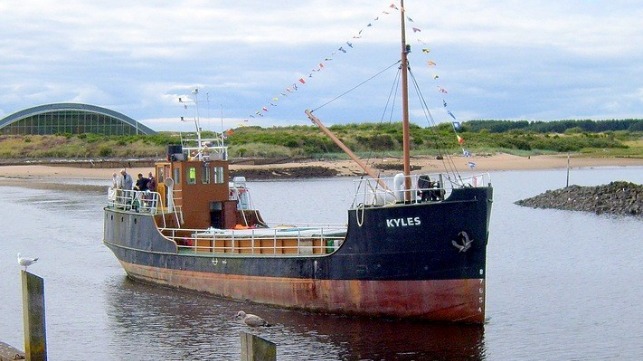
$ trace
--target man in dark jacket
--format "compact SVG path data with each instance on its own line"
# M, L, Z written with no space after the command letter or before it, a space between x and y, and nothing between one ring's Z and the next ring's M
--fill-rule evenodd
M147 191L148 189L148 184L149 180L148 178L144 178L142 174L140 172L138 175L138 178L136 182L136 186L134 188L135 190L142 191Z

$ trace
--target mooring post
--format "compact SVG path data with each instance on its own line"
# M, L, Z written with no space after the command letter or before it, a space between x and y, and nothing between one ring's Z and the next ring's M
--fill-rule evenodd
M46 342L45 311L44 292L44 280L40 277L32 274L24 270L21 271L22 282L23 312L25 355L27 361L47 361Z
M276 344L272 342L251 334L244 332L240 332L241 344L241 361L276 361Z
M569 183L570 169L570 154L568 151L567 158L567 166L566 183L566 187L569 187Z

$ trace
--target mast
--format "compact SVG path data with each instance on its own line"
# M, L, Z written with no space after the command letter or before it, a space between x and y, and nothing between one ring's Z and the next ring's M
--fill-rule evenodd
M410 46L406 45L405 22L405 16L404 1L400 0L401 30L401 40L402 100L403 152L404 195L404 201L411 201L412 197L411 187L410 144L409 109L408 94L408 60L407 55L410 51ZM384 189L388 190L387 186L372 169L365 164L340 140L327 128L323 124L318 118L313 115L311 110L306 110L305 112L309 119L323 131L328 136L354 161L371 177L377 181Z
M408 84L408 60L407 56L410 51L410 47L406 44L405 21L405 12L404 1L400 0L401 32L401 57L402 103L402 115L403 137L403 171L405 178L405 200L410 200L410 192L407 190L411 189L410 166L410 138L409 119Z
M197 155L199 160L203 160L202 150L201 129L200 124L200 120L198 104L198 95L199 91L196 87L193 92L193 93L195 97L195 102L196 114L195 123L197 138Z

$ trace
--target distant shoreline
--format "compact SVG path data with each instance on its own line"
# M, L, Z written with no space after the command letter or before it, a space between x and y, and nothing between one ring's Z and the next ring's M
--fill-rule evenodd
M452 163L445 164L443 160L438 160L433 157L415 157L410 161L415 173L434 173L442 171L447 167L463 172L484 172L522 170L553 169L566 168L568 163L567 155L543 155L524 157L501 153L487 156L461 157L452 157ZM300 178L314 178L340 176L357 176L362 174L360 168L351 160L333 160L331 161L298 161L259 165L231 164L230 169L233 174L245 175L248 180ZM34 181L42 180L50 182L56 179L101 179L110 180L113 173L119 171L122 167L92 167L61 164L28 164L24 165L0 165L0 184L19 182L27 180ZM574 156L569 159L569 168L643 166L643 158L603 158ZM390 175L400 172L399 159L391 158L374 160L370 163L376 168L383 169L382 175ZM135 175L139 173L146 174L154 168L150 166L135 166L127 169L129 173ZM467 162L474 162L475 166L472 170Z

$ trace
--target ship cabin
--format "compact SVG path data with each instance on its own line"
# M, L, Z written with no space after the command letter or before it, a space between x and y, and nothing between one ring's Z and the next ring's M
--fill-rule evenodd
M168 228L204 229L210 228L225 229L254 228L262 228L266 226L258 211L250 209L249 199L244 177L235 177L231 182L226 151L195 150L178 145L170 145L168 147L167 160L155 163L155 174L161 207L167 211L158 213L156 217L161 217L159 224L163 224Z
M234 177L231 181L226 152L207 149L200 154L192 149L177 145L170 145L168 149L167 160L156 163L154 172L156 176L158 200L153 202L154 206L144 206L141 211L152 213L161 233L176 243L181 253L197 253L277 256L286 254L291 256L322 255L334 252L341 244L346 235L346 227L327 229L317 227L305 227L283 226L272 228L268 227L257 210L251 208L250 196L243 177Z

